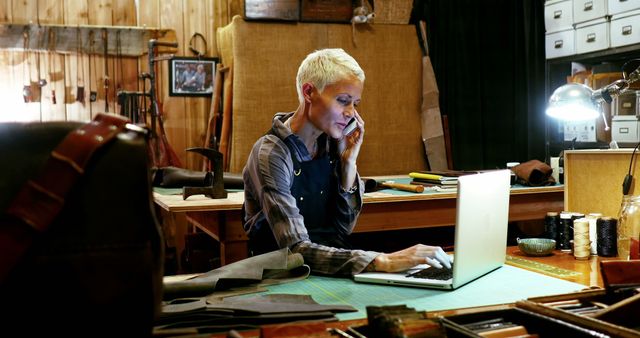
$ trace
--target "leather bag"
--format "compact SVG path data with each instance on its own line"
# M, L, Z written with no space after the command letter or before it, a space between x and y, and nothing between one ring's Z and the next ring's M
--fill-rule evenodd
M24 233L30 237L24 253L19 253L14 265L0 281L0 317L4 332L19 332L26 336L44 335L85 336L151 336L153 324L160 312L164 255L160 228L154 214L146 136L142 133L125 129L91 153L84 167L64 197L62 206L45 230L35 227ZM0 123L0 150L4 163L0 168L0 227L12 224L10 207L27 181L43 175L43 168L51 169L47 162L58 145L70 133L74 132L84 124L71 122L50 122L46 123ZM35 203L29 214L36 216L47 213ZM88 143L80 141L73 145L82 148Z

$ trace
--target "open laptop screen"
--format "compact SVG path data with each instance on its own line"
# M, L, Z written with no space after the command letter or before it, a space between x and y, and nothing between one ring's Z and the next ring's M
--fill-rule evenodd
M407 276L426 265L421 266L399 273L389 273L371 272L354 275L354 281L445 289L453 289L465 284L503 265L505 261L510 187L510 172L506 170L497 170L471 175L466 175L459 178L456 202L456 224L454 244L455 251L453 273L453 278L446 281L411 277Z

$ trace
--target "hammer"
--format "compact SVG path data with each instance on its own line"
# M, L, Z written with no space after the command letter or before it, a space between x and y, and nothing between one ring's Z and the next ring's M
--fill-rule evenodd
M204 187L183 187L183 200L186 200L189 196L201 194L213 199L223 198L227 198L227 192L224 187L222 164L222 154L218 151L211 148L196 147L187 149L185 150L200 154L206 157L210 162L213 172L209 171L205 174Z
M424 186L420 185L404 184L396 183L392 181L378 181L374 179L368 178L362 178L365 182L365 192L371 192L376 191L382 189L388 188L418 193L422 193L424 190Z

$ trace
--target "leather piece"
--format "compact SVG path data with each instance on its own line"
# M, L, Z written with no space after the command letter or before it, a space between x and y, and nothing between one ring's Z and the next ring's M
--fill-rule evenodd
M23 187L6 211L10 215L22 220L39 231L44 231L58 214L63 206L65 197L83 172L85 167L95 151L102 146L109 143L118 133L122 131L128 122L126 118L114 115L98 114L92 122L83 125L75 131L68 133L62 141L52 152L40 174L33 179L29 180Z
M154 214L150 180L149 162L145 136L127 131L117 135L113 142L98 150L87 164L85 172L68 194L65 205L46 232L37 235L33 244L0 288L0 310L4 329L10 332L14 329L26 336L61 334L65 336L85 335L89 332L117 336L125 331L130 336L149 336L153 322L160 310L164 255L160 230ZM0 152L9 165L0 166L0 210L5 210L25 183L40 172L52 151L68 133L83 124L75 122L48 122L44 123L0 123Z
M205 186L205 178L206 172L202 171L198 171L170 166L166 167L158 168L152 171L153 182L153 186L165 188L182 188L186 186L191 187L201 187ZM244 189L244 184L242 174L226 172L224 172L223 177L224 189Z
M216 303L207 303L200 299L195 299L175 304L166 304L163 308L163 314L155 329L156 334L162 330L178 328L197 328L201 329L216 325L219 330L232 325L242 324L247 325L260 325L270 323L292 322L298 320L335 320L335 313L353 312L358 310L349 305L323 305L316 302L308 295L282 294L271 294L262 296L246 297L232 297Z
M518 178L518 183L531 186L539 186L552 184L556 182L551 175L552 171L551 167L545 163L538 160L531 160L513 167L512 170Z
M197 297L209 295L218 290L225 290L235 287L259 284L265 279L267 283L274 284L279 280L284 281L295 280L308 277L310 270L308 266L303 264L303 260L301 254L289 254L288 247L278 250L255 256L236 262L221 267L187 280L169 282L165 282L163 287L164 293L163 298L167 300L188 297Z

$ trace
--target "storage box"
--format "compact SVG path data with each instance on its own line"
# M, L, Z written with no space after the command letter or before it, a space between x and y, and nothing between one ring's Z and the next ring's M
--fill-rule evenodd
M564 126L564 141L571 141L574 139L578 142L597 142L596 119L585 121L565 121Z
M596 19L603 18L609 13L607 13L608 9L607 0L573 0L573 12L574 24L576 24Z
M631 90L621 94L613 99L612 106L612 115L635 115L640 116L640 91L635 91Z
M244 4L245 13L244 17L248 20L274 20L295 21L299 21L300 7L300 2L297 0L245 0L245 6Z
M447 337L480 337L481 335L487 337L508 337L512 336L525 337L536 334L536 337L593 337L591 330L548 316L542 315L538 313L516 307L509 309L471 313L439 318L446 331ZM509 330L520 330L520 332L513 332L510 334L504 331ZM497 327L502 331L502 335L498 335ZM523 329L526 333L522 332Z
M550 33L564 30L571 29L573 24L573 5L571 0L566 0L562 1L548 1L545 5L545 10L544 14L545 22L545 28L547 33Z
M576 25L576 53L579 54L608 49L610 45L609 38L609 23L606 19L603 18Z
M640 129L639 127L640 121L637 116L633 115L632 116L626 115L622 115L618 116L614 116L612 120L612 139L619 143L620 146L631 144L637 144L640 140Z
M353 15L353 5L351 0L301 0L300 21L307 22L350 22Z
M545 38L545 44L546 58L549 59L572 55L576 54L575 45L575 30L571 29L563 31L547 34Z
M640 43L640 10L634 11L612 16L610 26L610 42L611 47L616 47L638 43Z
M590 289L583 291L564 294L530 298L526 300L516 302L512 307L504 309L471 309L466 313L458 315L439 317L446 331L448 337L501 337L516 336L506 334L505 329L501 332L496 331L495 327L502 327L506 329L515 327L526 331L526 335L521 332L519 336L535 335L541 337L640 337L640 331L636 331L628 324L633 322L637 314L638 296L630 296L626 294L610 294L604 289ZM624 314L606 321L592 318L601 310L606 311L607 307L611 308L616 307Z
M530 298L516 303L516 307L578 326L582 328L595 331L613 337L640 337L640 333L637 329L638 324L637 319L639 300L639 294L632 295L632 291L624 292L613 292L607 289L597 289L552 296Z
M640 1L634 0L608 0L608 15L614 15L638 9L640 9Z

